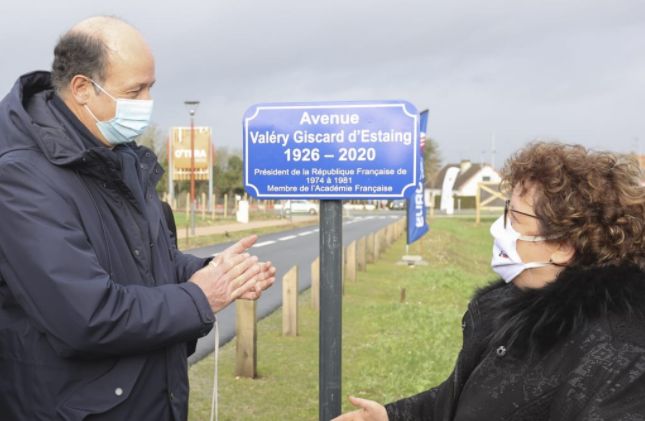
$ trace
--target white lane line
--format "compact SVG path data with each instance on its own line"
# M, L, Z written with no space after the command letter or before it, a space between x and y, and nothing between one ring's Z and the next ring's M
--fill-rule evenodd
M299 236L304 236L308 235L313 234L314 231L304 231L306 232L302 232L297 235Z
M285 241L290 240L296 238L296 236L295 235L292 235L288 236L282 237L277 240L281 241Z
M262 247L268 245L273 244L277 241L273 241L269 240L270 241L259 242L261 243L257 243L252 247L255 248Z

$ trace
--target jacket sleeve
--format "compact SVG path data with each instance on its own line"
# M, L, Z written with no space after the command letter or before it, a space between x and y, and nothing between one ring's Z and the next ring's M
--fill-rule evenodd
M63 185L54 182L34 165L29 165L22 161L5 161L0 168L0 271L17 303L61 356L78 355L85 357L132 354L189 340L207 333L213 325L214 317L206 298L199 288L191 283L173 284L154 287L115 284L101 266L85 234L78 209ZM188 267L197 266L199 259L195 258Z
M572 420L579 421L591 419L601 421L642 420L645 413L645 349L635 344L615 342L604 342L595 346L584 355L568 376L564 385L557 393L552 408L558 408L551 419L558 421Z
M175 256L177 279L181 282L187 282L195 272L207 265L213 257L205 258L200 258L189 254L185 254L176 249L174 250Z
M452 400L452 395L454 387L454 381L455 375L454 371L443 383L435 387L420 393L385 405L389 421L405 421L422 420L426 421L451 419L451 408L449 404Z
M409 397L407 397L385 405L389 421L422 420L433 420L432 415L434 411L435 404L439 390L443 386L439 386Z

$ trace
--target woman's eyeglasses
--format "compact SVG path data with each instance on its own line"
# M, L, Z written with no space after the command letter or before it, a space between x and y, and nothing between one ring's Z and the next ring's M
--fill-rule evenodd
M505 202L504 213L504 229L505 227L506 229L509 212L515 212L515 213L530 217L537 219L539 219L538 216L513 209L510 206L510 201L508 198Z

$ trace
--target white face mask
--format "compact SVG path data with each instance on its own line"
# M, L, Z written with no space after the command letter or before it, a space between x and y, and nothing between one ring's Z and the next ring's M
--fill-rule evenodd
M493 255L491 263L492 269L503 279L508 283L510 282L526 269L542 267L552 264L551 262L535 262L523 263L516 249L517 240L535 242L542 241L546 241L547 237L535 236L524 236L515 231L509 222L504 229L504 217L502 216L491 225L490 232L494 239L493 250Z
M151 117L153 106L153 100L137 100L131 99L115 98L111 95L97 83L91 80L91 82L112 99L116 102L116 112L114 117L107 121L99 121L86 104L85 107L93 118L96 120L97 127L110 144L114 145L131 142L143 133L148 126Z

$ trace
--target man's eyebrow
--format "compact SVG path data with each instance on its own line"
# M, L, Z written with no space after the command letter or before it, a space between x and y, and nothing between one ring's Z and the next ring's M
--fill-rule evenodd
M143 82L139 83L134 83L128 87L127 87L126 91L139 90L140 90L147 87L151 88L155 85L156 81L157 80L154 80L150 83Z

